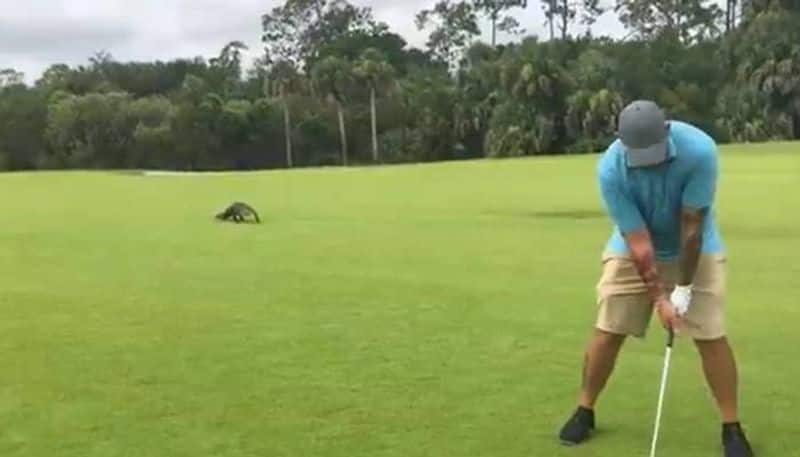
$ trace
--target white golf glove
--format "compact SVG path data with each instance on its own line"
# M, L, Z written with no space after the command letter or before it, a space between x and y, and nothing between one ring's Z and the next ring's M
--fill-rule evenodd
M686 286L676 286L673 291L670 297L670 301L674 306L676 311L679 316L685 315L688 310L691 303L692 295L692 285Z

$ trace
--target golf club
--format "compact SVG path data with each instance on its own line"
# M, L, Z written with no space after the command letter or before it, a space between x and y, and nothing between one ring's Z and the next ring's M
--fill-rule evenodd
M670 327L668 330L664 364L662 373L656 417L655 421L653 438L650 453L650 457L655 457L658 438L664 398L672 349L674 340L674 330Z

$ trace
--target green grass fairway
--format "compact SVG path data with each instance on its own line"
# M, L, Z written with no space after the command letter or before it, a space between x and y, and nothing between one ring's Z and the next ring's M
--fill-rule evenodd
M601 209L594 176L597 155L354 169L306 170L176 177L77 172L0 175L0 281L0 457L256 457L623 457L648 455L663 357L663 334L654 327L646 341L629 341L598 411L600 431L587 447L561 448L555 433L574 406L584 344L595 316L594 289L600 270L600 253L611 228ZM800 331L800 143L724 147L718 212L729 255L728 327L740 361L743 418L760 456L796 456ZM693 346L681 339L675 350L665 409L659 457L719 456L719 425ZM237 198L254 204L266 222L261 227L214 223L212 214Z

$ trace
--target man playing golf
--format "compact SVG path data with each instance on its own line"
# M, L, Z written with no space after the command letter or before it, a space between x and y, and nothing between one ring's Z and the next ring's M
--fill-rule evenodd
M754 455L739 423L737 407L737 370L735 360L725 334L723 319L723 306L725 279L723 246L713 213L718 167L717 147L712 138L697 128L685 123L667 120L661 109L652 101L636 101L625 107L619 118L618 129L619 139L612 144L600 159L597 170L601 196L615 227L603 253L603 271L597 287L599 311L594 332L586 350L582 382L577 409L560 431L560 441L571 446L584 442L595 427L594 406L612 371L621 346L627 336L644 337L652 314L656 312L665 328L692 337L700 354L706 379L716 401L722 421L722 443L726 457L748 457Z

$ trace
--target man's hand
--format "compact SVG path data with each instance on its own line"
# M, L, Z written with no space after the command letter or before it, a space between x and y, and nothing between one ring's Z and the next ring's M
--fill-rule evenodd
M677 332L682 324L676 309L672 302L665 297L664 297L655 302L655 307L661 321L665 329L671 329L676 332Z
M654 306L665 328L677 331L681 323L680 316L673 302L668 298L657 268L651 237L647 229L629 232L625 236L634 263L643 281ZM684 297L676 296L675 298L680 304L684 311L688 306Z
M649 232L646 228L625 234L625 238L630 250L630 254L636 269L643 281L651 301L651 303L656 304L662 299L667 300L663 282L658 271L652 240Z
M691 303L692 295L692 285L684 286L677 285L674 289L670 297L670 301L674 306L676 311L679 316L685 315L688 310Z

